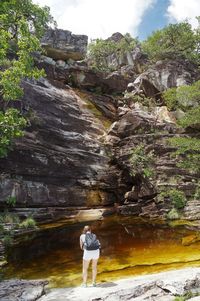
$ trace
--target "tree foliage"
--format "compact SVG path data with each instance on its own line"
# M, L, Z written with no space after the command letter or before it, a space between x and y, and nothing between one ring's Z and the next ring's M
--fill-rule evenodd
M200 125L200 80L191 85L183 86L177 88L173 88L169 89L163 93L164 98L167 105L170 110L174 110L180 108L185 111L185 116L178 121L179 126L183 127L191 132L196 133L199 131ZM178 166L187 169L191 172L198 173L200 172L200 140L198 136L194 137L189 137L186 136L182 137L174 137L169 140L170 144L177 149L173 154L179 158Z
M152 177L154 173L153 170L153 165L155 161L155 157L153 151L151 151L147 152L145 149L145 145L141 143L141 144L137 146L132 150L130 158L131 171L131 175L134 176L137 174L140 174L146 178Z
M174 110L178 108L180 108L185 111L186 111L190 108L196 105L196 106L200 105L200 81L198 81L190 85L186 85L178 87L179 88L174 87L166 90L163 94L164 99L167 106L170 110Z
M176 24L170 24L166 27L160 30L155 31L152 35L148 37L146 41L143 42L142 47L145 53L149 55L150 59L154 61L167 58L171 59L176 58L185 58L199 62L199 29L194 31L189 23L187 21Z
M93 67L101 71L108 71L110 70L108 66L107 59L110 56L114 54L118 58L123 55L128 51L130 51L134 49L138 42L137 39L132 38L130 34L126 33L122 39L118 42L116 42L110 39L105 40L101 39L97 39L92 41L89 45L88 48L88 57L92 62Z
M45 29L54 22L47 7L42 8L37 5L32 3L32 0L1 0L0 5L0 37L1 41L0 48L0 95L2 102L0 116L0 157L5 156L13 138L21 136L23 132L22 129L26 124L25 120L16 109L8 109L11 105L10 101L17 100L22 96L23 92L21 85L21 80L24 78L38 78L45 74L43 71L37 69L34 65L33 53L37 51L41 51L40 44L40 39L44 33Z
M169 140L170 144L177 149L173 154L177 156L178 160L177 166L187 169L191 172L194 173L200 173L200 139L196 138L188 137L174 137L170 139Z

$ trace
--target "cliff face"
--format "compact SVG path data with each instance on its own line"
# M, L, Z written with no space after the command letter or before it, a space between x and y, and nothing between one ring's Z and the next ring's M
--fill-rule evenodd
M74 207L85 206L83 207L102 206L112 204L116 201L117 196L115 192L117 186L115 174L109 176L109 149L105 147L103 137L105 134L105 128L100 118L95 117L88 108L94 107L90 101L81 99L72 89L67 89L57 88L49 83L46 79L37 83L24 82L24 96L21 104L24 112L28 112L30 124L26 130L25 135L22 139L16 141L14 149L7 158L0 161L1 173L1 202L5 201L9 196L15 196L17 200L16 206L21 208Z
M192 66L181 62L160 62L143 73L138 75L134 64L121 66L119 70L111 73L101 73L88 68L86 61L75 61L85 56L87 37L83 36L75 36L66 31L51 32L45 36L42 42L46 49L48 57L36 57L36 62L39 67L43 67L47 73L47 79L36 82L24 82L24 98L17 104L29 119L29 125L26 130L24 137L16 141L13 149L6 158L0 160L0 207L4 208L6 200L11 196L15 196L17 201L15 210L25 216L31 212L36 219L43 221L77 214L79 210L105 206L112 206L116 203L122 205L125 200L126 205L120 206L119 211L123 214L130 214L151 217L164 217L171 207L168 201L160 202L157 196L161 187L177 187L183 190L189 198L194 192L197 180L191 181L191 175L176 167L176 162L170 158L171 149L168 144L167 137L183 134L176 128L175 119L161 103L150 110L138 103L125 105L122 93L128 88L133 94L140 94L157 99L157 95L168 87L175 86L185 83L190 83L198 79L199 74ZM157 176L153 181L149 182L140 177L130 177L130 151L142 142L148 150L154 150L157 157L155 168ZM191 219L191 205L184 215ZM179 180L175 179L176 174L180 175ZM199 218L200 212L197 213L195 218ZM131 56L134 63L134 51ZM135 60L139 63L137 54Z

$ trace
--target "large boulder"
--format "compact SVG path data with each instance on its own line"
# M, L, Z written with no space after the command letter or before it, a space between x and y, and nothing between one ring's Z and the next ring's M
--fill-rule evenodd
M67 30L57 29L48 29L42 39L41 42L42 47L46 50L47 55L52 58L59 60L59 59L64 60L72 59L75 60L79 60L84 59L86 54L88 41L88 37L85 35L75 35L71 33L71 32Z
M135 94L143 92L146 97L152 97L157 99L161 99L161 93L169 88L174 87L190 84L195 81L199 79L199 73L197 68L194 64L184 61L174 61L164 60L162 61L157 61L154 65L150 66L147 70L138 76L133 83L133 91Z

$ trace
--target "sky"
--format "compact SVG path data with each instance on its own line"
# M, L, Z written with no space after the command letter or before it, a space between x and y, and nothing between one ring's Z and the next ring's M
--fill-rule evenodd
M33 2L42 6L46 5L50 7L51 13L56 21L59 28L68 30L75 34L83 34L88 35L89 39L102 38L104 39L116 32L120 32L124 34L128 32L134 37L139 37L140 40L143 40L154 31L161 28L170 23L175 23L183 21L187 19L191 24L193 28L197 27L197 21L195 17L200 15L200 0L33 0Z

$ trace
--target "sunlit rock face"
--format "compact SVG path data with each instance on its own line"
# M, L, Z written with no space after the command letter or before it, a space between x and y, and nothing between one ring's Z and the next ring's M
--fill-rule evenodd
M196 80L200 78L199 72L197 70L197 66L183 60L172 61L168 60L158 61L144 72L137 77L133 83L133 91L135 92L139 91L143 92L145 96L149 97L153 97L157 99L161 99L161 93L167 89L173 87L178 87L184 85L190 84Z
M48 56L55 59L65 60L70 59L76 60L80 60L85 58L86 51L87 49L88 37L85 35L75 35L71 33L71 32L67 30L58 29L52 30L54 29L49 29L45 34L41 41L41 46L45 49Z
M144 54L141 50L141 48L139 44L134 47L131 50L130 46L130 42L125 36L118 32L117 32L112 35L112 36L105 40L105 41L110 42L115 42L118 46L123 39L123 43L126 43L126 49L127 50L122 53L118 51L114 53L111 54L105 58L105 62L107 66L110 70L119 70L125 66L130 66L135 73L136 74L140 73L143 68L144 64L146 64L148 59L147 60L147 55Z
M107 139L113 143L115 159L118 165L122 170L126 170L130 177L124 177L123 180L131 189L124 194L124 205L118 207L118 211L124 215L131 215L149 218L166 219L168 212L174 207L169 198L160 197L160 192L164 193L168 190L173 189L177 189L183 191L188 200L191 200L197 188L198 183L198 175L190 175L188 171L178 167L176 158L171 156L174 149L169 143L168 139L172 137L179 137L187 134L182 132L176 126L174 118L169 113L165 107L160 107L149 111L133 104L132 108L127 108L117 122L113 123L108 133ZM146 153L153 151L155 158L152 169L155 175L150 178L146 178L137 172L131 177L131 172L135 172L134 168L131 164L130 158L132 153L138 145L142 145ZM184 210L180 210L180 215L187 219L197 219L200 217L199 210L199 202L197 199L195 203L189 201ZM192 176L195 179L192 181Z
M82 99L71 89L59 89L50 84L47 80L36 83L24 82L24 96L22 101L19 105L29 118L29 125L26 130L24 137L16 141L15 150L10 152L8 157L0 160L0 167L2 173L0 191L0 196L1 204L5 202L10 196L15 196L17 200L16 207L50 207L57 206L64 207L83 206L88 207L93 206L102 206L112 204L116 201L116 197L115 190L117 186L116 177L114 173L109 174L109 163L110 159L108 155L109 151L104 145L102 138L105 133L105 129L102 122L87 108L88 104Z

